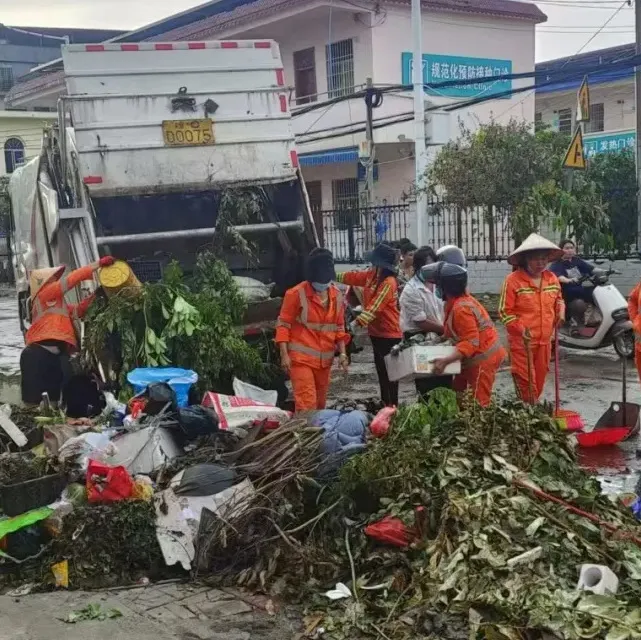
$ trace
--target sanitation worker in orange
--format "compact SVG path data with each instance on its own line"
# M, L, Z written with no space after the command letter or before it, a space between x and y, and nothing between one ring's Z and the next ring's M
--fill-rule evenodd
M65 266L32 270L30 275L31 313L31 324L26 334L26 345L21 354L20 360L22 401L26 404L33 405L41 403L42 393L47 393L51 402L59 402L63 388L70 375L70 355L79 348L73 321L83 317L94 299L93 295L86 298L78 304L70 304L65 301L65 295L83 281L91 280L98 269L113 264L114 260L111 256L105 256L95 263L75 270L63 277Z
M315 410L325 408L332 364L338 348L340 366L347 373L349 361L346 352L348 337L345 331L345 306L342 292L332 282L336 277L332 253L324 249L314 249L307 259L307 280L288 290L285 294L278 320L275 339L280 349L281 366L289 374L293 389L296 411Z
M501 343L499 335L487 311L479 301L467 292L468 274L466 269L458 265L441 262L423 266L421 273L426 282L434 283L442 294L445 301L444 337L451 340L457 351L449 357L437 359L433 362L434 375L442 375L447 365L457 361L461 361L461 373L453 377L453 388L458 392L472 391L477 402L482 406L489 406L497 371L507 354Z
M641 282L635 286L628 299L628 309L630 320L632 321L635 340L635 364L640 378L641 380Z
M367 328L374 352L374 361L379 383L382 400L386 406L398 406L398 383L389 380L384 358L402 338L398 293L397 270L398 255L396 250L388 244L380 243L368 256L371 268L364 271L355 271L338 274L339 282L356 287L363 287L364 308L353 324Z
M551 353L551 341L558 326L564 322L565 308L559 279L546 267L549 263L562 257L563 251L552 242L533 232L509 257L507 262L517 268L504 280L499 305L499 318L507 328L511 359L512 374L517 394L522 401L534 404L541 398L549 368Z

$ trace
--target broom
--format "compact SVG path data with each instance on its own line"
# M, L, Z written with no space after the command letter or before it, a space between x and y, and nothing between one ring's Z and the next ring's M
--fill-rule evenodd
M553 416L558 425L562 430L575 431L579 431L583 429L586 424L579 413L574 411L562 409L560 407L559 354L559 336L558 327L555 330L555 410Z

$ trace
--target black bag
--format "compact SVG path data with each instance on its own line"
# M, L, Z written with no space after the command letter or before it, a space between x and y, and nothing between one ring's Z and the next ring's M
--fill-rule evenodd
M187 440L192 440L202 436L210 435L218 431L219 421L217 414L213 409L197 405L181 408L177 410L178 421L183 432Z
M219 493L232 486L236 480L236 473L232 469L216 464L198 464L184 470L179 485L173 489L176 495L191 496L209 496Z
M166 413L174 413L177 409L177 397L175 392L167 382L159 382L148 385L145 392L147 399L147 404L145 408L145 413L150 416L157 415L169 404Z

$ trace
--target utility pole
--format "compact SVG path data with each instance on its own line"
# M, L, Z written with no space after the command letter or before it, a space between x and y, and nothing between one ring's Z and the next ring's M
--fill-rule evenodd
M639 188L641 185L641 65L637 64L635 71L635 91L636 141L635 147L636 151L637 194L637 249L641 251L641 189ZM636 56L641 55L641 0L635 1L635 23L636 45Z
M427 211L427 199L423 184L427 163L425 137L426 133L425 126L423 73L422 42L422 25L421 0L412 0L412 8L411 19L413 35L413 89L414 93L415 157L416 207L416 241L418 246L425 244L425 227Z
M366 212L365 221L366 249L371 251L375 242L373 218L374 195L374 170L375 150L373 136L373 113L374 109L373 82L371 76L366 79L366 95L365 99L366 107L366 148L359 159L365 169L365 199Z

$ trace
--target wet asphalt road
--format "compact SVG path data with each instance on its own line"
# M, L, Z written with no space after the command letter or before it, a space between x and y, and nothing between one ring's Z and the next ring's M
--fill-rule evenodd
M608 408L611 403L621 399L621 364L613 349L609 348L594 352L583 352L561 348L561 395L563 407L580 412L587 424L593 424ZM24 342L19 328L16 299L10 290L0 288L0 402L19 403L19 356ZM582 462L605 480L604 489L620 491L632 489L641 470L641 459L636 457L637 447L641 447L641 440L635 439L619 446L596 450L582 449ZM348 376L335 370L329 396L338 397L365 398L379 395L377 380L367 336L358 336L358 341L366 346L363 352L355 355ZM634 366L631 361L628 365L628 402L641 402L641 386ZM507 397L515 394L511 377L507 368L498 373L496 392ZM402 382L400 389L401 401L410 402L416 397L413 382ZM554 397L554 381L550 373L544 397L551 402Z

